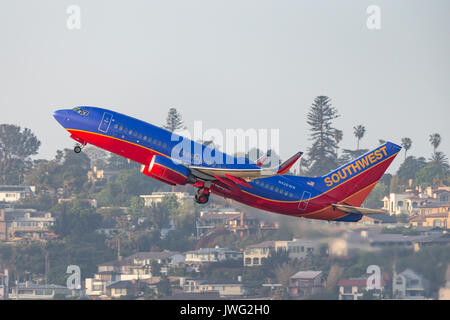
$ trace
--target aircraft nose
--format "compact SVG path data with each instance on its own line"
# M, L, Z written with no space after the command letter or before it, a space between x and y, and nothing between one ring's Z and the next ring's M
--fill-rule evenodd
M57 120L63 127L65 123L67 118L67 110L56 110L53 115L56 120Z

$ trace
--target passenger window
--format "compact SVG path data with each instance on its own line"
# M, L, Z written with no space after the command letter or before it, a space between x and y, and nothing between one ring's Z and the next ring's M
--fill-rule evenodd
M130 129L128 133L131 135L132 135L133 131L131 130Z
M127 130L129 129L125 128L124 127L124 132L127 133Z
M165 144L164 142L163 147L166 148L167 146L166 142Z
M137 131L134 131L134 135L136 138L137 135Z
M148 142L152 142L152 138L150 137L148 137Z
M141 139L142 138L142 134L139 134L138 138Z
M270 190L273 190L274 188L274 186L272 184L270 187Z
M118 124L115 124L114 127L116 130L118 128Z
M145 142L147 140L147 136L144 136L143 139Z
M122 131L123 130L123 126L121 125L120 124L119 130Z
M276 186L275 191L278 192L279 190L278 186L277 188Z
M158 145L161 146L162 142L160 141L158 141Z

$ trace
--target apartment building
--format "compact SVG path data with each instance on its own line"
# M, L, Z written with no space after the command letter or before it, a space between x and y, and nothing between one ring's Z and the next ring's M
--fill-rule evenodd
M8 208L4 209L0 209L0 241L18 241L23 239L36 241L45 240L52 236L49 230L50 226L54 225L56 220L50 212L40 212L33 209L21 209Z
M244 266L259 266L263 264L272 252L278 252L283 251L288 253L289 258L301 260L306 258L309 255L314 255L319 253L320 247L320 243L316 241L300 239L294 239L291 241L265 241L258 244L247 246L244 251Z

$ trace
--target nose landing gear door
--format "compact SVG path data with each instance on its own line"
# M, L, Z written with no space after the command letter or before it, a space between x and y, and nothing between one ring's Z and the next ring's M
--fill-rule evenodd
M304 191L302 195L302 197L299 203L298 208L298 209L302 211L306 210L307 206L308 206L309 200L311 197L311 193L308 191Z
M102 132L107 133L113 118L112 114L105 112L104 111L103 117L100 124L98 128L98 130Z

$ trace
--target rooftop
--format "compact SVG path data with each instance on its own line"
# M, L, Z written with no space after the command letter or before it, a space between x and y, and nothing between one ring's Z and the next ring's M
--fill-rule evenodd
M31 192L31 188L28 186L7 185L2 185L1 187L0 185L0 192Z
M308 270L310 271L299 271L289 278L291 279L313 279L322 274L322 271L314 271Z
M127 259L131 259L142 260L146 259L153 260L166 259L176 254L179 254L179 252L167 251L163 251L159 252L139 252L132 255L126 258Z

